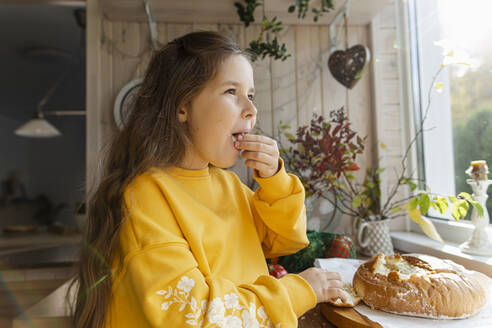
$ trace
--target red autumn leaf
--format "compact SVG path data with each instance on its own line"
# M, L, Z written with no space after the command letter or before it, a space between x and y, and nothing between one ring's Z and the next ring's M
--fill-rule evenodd
M360 170L360 167L355 163L350 164L348 167L347 166L345 170L350 171L355 171Z
M295 140L289 139L288 141L294 145L281 154L287 158L288 167L298 175L306 190L311 195L321 194L328 190L337 191L333 184L339 176L349 168L356 169L351 165L355 160L357 154L361 154L364 149L364 143L366 139L357 136L356 132L350 129L350 123L348 117L342 107L338 110L330 112L329 119L325 121L323 117L314 114L309 125L298 127L297 131L297 137ZM296 150L299 146L303 147L302 153ZM351 141L355 136L357 143Z

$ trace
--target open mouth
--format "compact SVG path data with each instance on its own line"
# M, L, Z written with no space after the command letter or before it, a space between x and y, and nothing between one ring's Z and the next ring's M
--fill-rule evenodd
M242 132L238 133L234 133L230 136L232 136L232 140L233 146L236 150L241 150L234 145L234 144L237 140L238 142L238 136L240 135L244 135L247 133L243 133Z
M232 133L232 138L233 142L237 141L238 140L238 136L244 134L242 133L234 133L233 135Z

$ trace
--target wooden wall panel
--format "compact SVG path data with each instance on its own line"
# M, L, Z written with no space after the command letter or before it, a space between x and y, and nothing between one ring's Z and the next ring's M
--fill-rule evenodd
M102 12L100 5L96 0L88 0L87 11L88 21L92 23L87 25L87 53L86 64L87 69L86 73L87 83L86 106L86 187L85 189L87 193L92 192L95 186L100 179L100 167L98 158L100 157L100 143L103 138L101 131L102 124L99 118L103 111L101 104L105 98L109 98L109 96L105 97L101 95L99 90L104 83L108 84L110 81L103 81L99 73L101 68L102 54L101 40L103 23Z
M322 112L321 93L321 65L320 32L318 26L297 26L295 30L296 42L296 62L297 70L296 83L298 98L297 103L298 111L299 125L309 125L315 111L318 115Z
M98 126L100 135L99 146L99 150L105 151L109 146L109 142L113 134L116 130L116 126L113 117L113 108L115 92L113 73L114 69L113 63L115 59L114 55L113 45L110 40L113 40L113 24L105 19L102 23L102 27L105 34L103 40L101 42L99 52L100 68L97 73L98 73L99 87L97 92L99 92L98 102L100 110L97 111ZM97 156L96 159L101 160L101 156Z
M354 174L359 181L363 180L365 175L366 169L373 166L373 158L371 150L375 142L372 131L373 115L371 100L370 70L368 66L368 70L351 90L347 90L348 95L347 98L348 102L347 107L349 114L349 118L352 123L352 129L357 132L362 137L368 136L365 153L358 156L357 163L361 169ZM349 27L348 40L349 48L357 44L368 45L368 41L367 28L360 26Z
M249 42L245 42L245 29L244 25L232 24L219 24L218 27L218 31L226 34L234 38L239 44L243 49ZM252 26L248 30L254 29L256 27Z
M167 28L167 38L168 42L170 42L179 37L187 33L191 33L193 29L193 25L189 24L176 24L172 23L174 24L166 24Z
M402 113L403 107L401 103L399 70L397 57L399 49L397 35L395 2L391 2L373 20L369 29L371 35L374 61L372 63L373 77L372 81L374 92L372 96L374 111L373 121L375 126L373 133L374 138L379 144L372 150L379 167L386 169L381 175L381 197L383 204L395 185L402 168L401 162L404 151L404 133L402 129L403 117ZM402 217L391 222L391 231L405 230L405 221ZM401 188L395 199L400 199L406 196L405 188Z
M115 22L113 25L113 71L113 91L115 95L129 82L137 77L138 65L141 59L142 53L140 53L140 29L138 23L128 22Z
M334 79L328 67L328 63L331 47L329 30L328 26L320 26L320 41L322 49L322 73L323 81L322 79L323 88L322 92L323 106L323 114L329 119L329 111L336 110L342 107L346 107L347 99L347 89L340 83ZM341 50L344 48L345 40L345 33L339 33L338 43L335 46L335 50Z
M158 40L160 44L161 45L165 45L168 41L168 24L158 24L157 27Z
M149 29L148 24L142 23L138 23L139 32L138 49L138 53L141 54L136 70L136 77L143 77L143 76L151 58L153 46L151 44L151 38ZM158 37L159 40L159 34Z
M188 23L215 23L236 24L240 23L233 0L188 0L174 1L156 0L151 2L153 17L157 22ZM99 0L103 9L105 16L112 21L134 21L143 22L147 20L142 0ZM290 0L264 0L264 10L256 10L254 14L255 21L261 21L265 13L267 17L276 17L286 24L313 24L314 13L307 12L305 19L298 18L296 14L287 13L287 8L294 1ZM370 21L390 0L353 0L350 7L349 23L367 25ZM345 1L334 1L334 9L319 18L318 24L329 24L344 5ZM17 2L59 2L55 0L17 0ZM63 2L73 2L76 0L66 0ZM319 6L319 1L315 1L315 5ZM0 0L9 2L13 0Z
M196 32L197 31L218 31L218 25L216 24L193 24L192 31Z
M272 103L273 113L272 117L274 134L277 135L278 127L281 120L283 124L290 125L294 130L298 125L298 106L297 97L296 74L295 31L295 26L287 26L279 35L279 40L280 44L285 43L290 52L291 56L284 61L274 59L271 63L272 93ZM282 134L279 138L279 140L283 146L287 148L289 142Z

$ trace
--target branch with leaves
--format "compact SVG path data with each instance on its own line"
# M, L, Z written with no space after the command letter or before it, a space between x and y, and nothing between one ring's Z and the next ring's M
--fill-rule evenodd
M309 10L310 2L312 0L296 0L295 3L288 8L288 12L291 13L295 12L297 10L298 14L297 17L303 19L304 19L306 15ZM312 12L314 15L313 19L315 23L318 21L319 17L328 12L332 9L334 9L334 5L333 1L329 0L321 0L320 7L316 8L312 8Z
M356 181L353 172L360 169L356 162L356 157L364 152L366 138L361 138L356 132L351 129L349 119L342 107L338 110L330 112L330 119L326 121L322 116L313 115L310 125L298 127L296 135L287 132L291 127L280 122L278 140L280 147L280 152L286 164L286 168L298 176L303 184L306 192L306 197L321 197L327 200L341 213L367 221L371 216L379 220L394 218L401 215L400 211L407 210L410 218L421 226L422 230L430 237L436 240L442 241L431 221L421 215L428 213L429 209L433 208L443 214L450 208L453 217L457 220L464 218L471 206L477 210L481 217L484 208L467 193L462 192L457 196L432 194L428 188L417 191L417 185L412 179L402 175L392 190L397 190L404 186L408 187L414 195L397 201L386 202L381 206L380 174L384 172L384 168L368 168L364 180L360 183ZM280 136L282 132L291 144L289 148L283 147ZM334 197L326 196L331 192ZM411 144L416 143L413 139Z
M238 16L243 23L247 27L255 21L254 14L257 7L262 6L263 12L263 18L260 33L256 40L251 41L247 49L253 56L253 61L260 57L263 59L267 56L284 61L291 56L287 51L285 43L280 43L278 39L278 33L284 29L281 21L275 16L270 20L265 15L264 2L259 0L244 0L241 2L235 2L234 4L237 9ZM294 4L288 7L288 12L293 14L297 9L298 18L304 19L306 14L309 10L311 0L296 0ZM319 7L311 8L314 15L313 19L316 23L320 16L334 8L333 0L322 0Z
M480 204L472 198L470 194L462 192L457 195L448 195L436 194L431 192L429 186L424 184L423 190L417 190L418 185L414 181L416 180L407 176L407 159L418 138L422 136L425 131L424 126L429 114L431 105L434 87L437 93L441 92L443 84L436 81L444 68L450 64L457 64L469 66L465 60L454 58L454 51L448 49L444 49L444 60L433 77L428 92L427 101L425 111L416 133L407 147L401 162L401 169L396 183L392 188L387 198L381 208L378 214L381 219L388 218L393 218L400 215L403 210L406 210L409 217L420 226L425 233L431 238L443 242L441 238L431 221L421 215L427 215L431 208L444 215L449 209L453 218L457 221L464 218L467 214L471 206L477 211L479 216L483 216L484 210ZM394 198L402 186L406 186L410 189L412 196L395 201ZM361 204L356 195L352 200L352 205L357 208ZM436 44L444 47L442 43L438 42ZM381 201L377 196L374 200Z
M365 145L365 138L358 136L356 132L351 129L348 117L343 108L330 112L330 117L327 121L321 116L314 114L309 126L302 126L297 129L296 136L286 131L292 128L280 122L277 138L280 146L280 152L286 164L286 168L297 175L305 187L307 197L323 198L330 202L341 213L353 216L359 215L358 211L351 204L350 199L354 189L351 183L354 179L352 173L360 169L355 162L358 155L363 153ZM292 145L288 148L283 146L280 137L282 133ZM329 197L328 193L332 193L335 197Z

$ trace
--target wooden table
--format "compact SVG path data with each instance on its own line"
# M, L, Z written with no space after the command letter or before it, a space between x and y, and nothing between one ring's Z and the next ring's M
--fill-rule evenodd
M328 328L337 327L333 325L322 315L322 314L320 310L320 305L319 303L316 307L310 310L300 317L298 321L298 327L301 328L315 328L324 327Z

